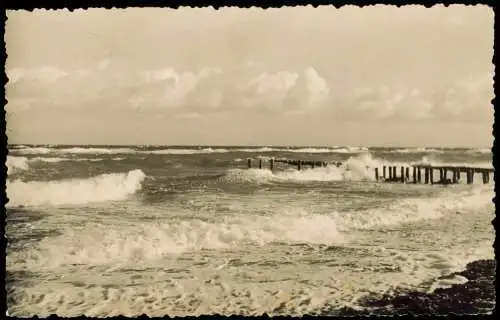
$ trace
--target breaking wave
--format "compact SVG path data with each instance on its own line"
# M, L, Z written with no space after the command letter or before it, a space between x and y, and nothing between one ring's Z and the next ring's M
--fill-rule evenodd
M444 161L437 159L432 159L434 158L428 156L424 156L421 160L410 163L413 164L420 164L424 165L441 166L470 166L478 168L491 168L493 167L492 162L452 162Z
M479 149L472 149L467 151L467 153L478 154L478 153L481 154L488 154L492 153L492 149L490 148L481 148Z
M422 157L420 160L404 162L392 161L375 157L370 153L366 152L349 158L342 162L341 166L330 165L326 167L320 167L312 168L305 166L299 171L292 167L287 165L285 170L281 171L272 171L268 169L231 169L224 178L227 182L261 182L284 181L353 181L371 181L375 179L373 169L377 167L388 166L401 166L422 165L445 166L471 166L481 168L492 168L492 162L479 162L467 163L449 162L433 159L427 156ZM245 159L237 158L232 161L242 163ZM273 157L259 156L263 160L269 160Z
M29 170L31 163L40 162L52 163L56 163L70 161L75 161L80 162L84 161L97 162L107 160L120 161L126 159L123 157L117 157L109 159L99 158L72 158L50 157L37 157L29 158L21 156L7 156L6 164L8 169L8 174L10 175L24 171Z
M338 228L339 230L360 229L371 229L379 227L391 226L425 220L438 219L449 213L459 214L465 211L470 212L486 206L492 205L493 192L490 186L476 186L472 189L456 193L449 191L445 191L437 197L427 199L417 198L410 198L398 200L388 207L352 212L346 212L342 214L342 220Z
M64 161L69 161L73 159L55 157L36 157L28 160L31 162L32 161L38 161L50 163L56 163Z
M10 175L20 171L27 170L28 170L29 166L28 159L24 157L7 156L6 162L7 170L8 174Z
M174 254L205 249L220 249L229 248L245 243L260 246L274 242L322 244L338 244L344 242L342 236L335 231L335 220L325 215L309 214L303 210L292 210L270 216L250 216L231 219L225 221L209 223L198 219L170 222L147 223L110 229L100 226L90 226L79 232L70 231L58 237L48 238L42 241L41 247L48 251L36 256L46 259L32 263L42 264L47 267L57 267L62 264L80 263L105 264L124 262L134 263L138 261L155 260ZM79 243L85 243L85 248L80 248ZM58 246L57 243L66 243L64 247Z
M190 149L176 149L172 148L157 150L140 151L141 153L158 154L197 154L220 153L238 152L253 153L289 152L290 153L357 153L369 150L366 148L358 147L336 148L280 148L262 147L260 148L241 148L236 149L216 148Z
M306 169L299 171L292 169L276 172L266 169L232 169L223 179L229 182L236 182L240 181L253 182L269 182L273 181L277 182L282 181L306 182L315 181L342 181L371 180L372 173L368 174L365 170L353 171L342 167L330 166L326 167L311 169Z
M406 148L390 150L385 150L384 153L404 153L402 154L409 153L442 153L446 152L444 150L431 148L420 147L418 148Z
M425 153L438 153L453 152L453 149L428 148L424 147L408 148L400 148L381 150L376 151L370 148L364 147L349 146L341 147L245 147L237 148L193 147L181 148L169 147L162 149L156 149L148 150L143 148L139 149L131 147L124 148L112 147L108 148L82 147L61 148L47 147L14 146L10 147L17 152L24 154L45 154L52 153L75 154L133 154L137 153L144 154L176 154L180 155L185 154L198 154L221 153L237 152L254 153L269 153L274 152L297 153L340 154L353 154L374 151L384 153L398 154ZM491 149L485 148L471 149L464 151L469 154L486 154L491 153Z
M252 152L263 152L261 153L270 152L279 152L300 153L359 153L364 152L369 150L365 147L350 147L320 148L309 147L305 148L278 148L262 147L264 148L240 149L235 149L234 151L251 153Z
M55 149L44 147L24 147L20 148L16 148L16 152L18 152L24 154L46 154L52 152L57 149Z
M219 153L223 153L230 152L230 150L226 149L214 149L210 148L198 149L180 149L168 148L170 149L152 150L146 151L142 151L142 153L155 154L167 154L180 155L187 154L185 155L192 154L200 154Z
M81 205L89 203L124 200L142 188L142 183L146 176L142 170L137 169L124 173L115 173L105 174L86 179L69 179L53 181L34 181L26 182L19 180L7 181L7 194L9 201L8 206L26 206L49 205L57 206L60 205Z
M115 154L134 153L135 151L134 149L128 148L88 148L74 147L72 148L60 149L56 151L61 153L80 154Z
M51 153L68 154L120 154L135 153L136 150L129 148L89 148L81 147L63 148L35 147L25 147L21 148L16 148L15 151L19 153L26 154L47 154Z
M214 148L210 147L202 148L170 148L150 150L146 150L130 148L104 148L82 147L62 148L38 147L28 147L27 146L12 148L17 152L23 154L47 154L51 153L68 154L147 154L166 154L179 155L220 153L239 152L254 153L258 152L263 153L278 152L301 153L358 153L368 151L368 148L362 147L347 147L325 148L315 148L311 147L301 148L265 147L253 148Z
M367 230L428 220L438 219L448 214L469 210L474 213L478 208L491 204L492 191L479 185L478 188L457 194L443 194L440 198L422 199L405 199L395 202L392 206L378 210L367 210L352 212L331 212L327 214L319 214L305 208L297 207L275 209L274 213L267 215L249 215L228 217L216 222L209 222L197 219L149 222L131 225L126 225L110 229L100 225L89 224L80 230L68 230L60 236L46 238L41 241L37 254L31 254L29 263L48 268L54 268L66 264L109 265L119 263L142 263L146 260L159 260L167 256L207 249L224 249L250 245L261 246L272 243L306 244L317 245L341 245L350 241L350 236L354 230ZM23 265L27 262L22 255L18 257L14 254L9 257Z
M383 159L374 158L372 154L368 153L364 153L357 156L351 157L345 161L338 167L331 165L324 167L309 168L305 167L300 171L290 168L283 171L273 171L266 169L230 169L224 179L230 182L246 181L251 182L289 181L303 182L312 181L369 181L374 180L374 175L373 168L385 165L410 165L407 163L390 162Z
M19 156L7 156L6 164L8 169L8 174L11 175L23 171L28 170L30 166L30 163L37 162L37 161L51 163L57 163L63 161L68 161L73 159L50 157L40 157L30 158ZM81 158L76 160L82 160Z

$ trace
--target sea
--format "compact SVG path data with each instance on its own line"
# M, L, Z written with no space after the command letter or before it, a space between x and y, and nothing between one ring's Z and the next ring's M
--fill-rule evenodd
M465 176L457 185L433 185L374 182L374 168L385 165L442 164L492 168L492 149L408 148L374 148L346 146L314 147L170 146L88 146L10 145L8 159L6 236L8 240L6 263L7 306L9 315L23 317L57 315L66 317L82 315L97 317L122 315L177 316L212 314L236 315L316 315L345 307L363 309L361 302L365 296L393 295L410 290L428 292L468 280L462 277L448 278L443 276L464 269L467 263L480 259L493 259L494 181L484 185L479 174L472 185L465 184ZM276 164L271 172L267 160L272 158L342 162L340 166L294 168ZM248 169L247 158L253 158L254 168ZM259 158L264 160L262 169L258 169Z

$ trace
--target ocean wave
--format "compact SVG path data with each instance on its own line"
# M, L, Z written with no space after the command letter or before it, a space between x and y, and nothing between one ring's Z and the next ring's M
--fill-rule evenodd
M171 223L163 222L136 224L112 229L98 225L89 225L78 231L68 231L60 236L47 238L41 241L37 254L29 255L33 260L26 263L48 268L53 268L69 264L80 264L103 265L121 263L134 263L138 261L155 260L185 252L207 249L221 249L230 248L245 243L260 246L278 242L320 244L340 244L344 242L343 236L336 232L335 219L325 215L311 214L301 209L290 209L271 216L258 216L234 217L222 222L208 222L196 219L176 221ZM9 258L14 261L22 258L13 253ZM60 243L66 244L61 248Z
M490 154L492 153L492 149L490 148L480 148L478 149L473 149L467 150L467 153L472 154Z
M37 157L29 159L30 162L40 161L43 162L52 163L56 163L64 161L68 161L72 160L72 159L56 157Z
M479 185L472 189L459 192L446 191L442 193L437 197L427 199L417 198L413 199L409 198L396 201L388 207L377 209L372 209L354 212L345 212L341 214L341 219L338 224L338 230L345 231L355 229L372 229L376 228L410 223L425 220L439 219L445 215L452 213L454 214L466 211L469 212L474 212L478 209L492 204L491 202L493 195L491 187Z
M96 202L116 201L123 200L137 191L141 189L145 175L142 170L137 169L124 173L115 173L105 174L86 179L69 179L53 181L34 181L26 182L19 180L7 181L7 195L9 199L8 206L26 206L49 205L55 206L62 205L79 205Z
M151 150L131 148L123 148L112 147L108 148L86 147L57 148L51 147L32 147L22 145L9 147L19 153L28 154L65 153L70 154L132 154L136 153L151 154L193 154L216 153L241 152L250 153L269 153L274 152L297 153L359 153L371 151L371 149L366 147L347 146L343 147L271 147L229 148L201 147L173 148L155 149ZM411 153L444 153L454 150L447 150L438 148L417 147L413 148L401 148L381 150L376 152L385 153L400 153L404 154ZM492 153L490 148L480 148L476 149L470 149L463 152L471 154L479 153L484 154Z
M171 148L148 150L143 150L131 148L106 148L84 147L59 148L45 147L38 147L16 146L11 149L23 154L47 154L51 153L74 154L133 154L137 153L144 154L159 154L157 155L168 154L177 155L221 153L235 152L256 153L284 152L293 153L358 153L368 151L368 148L362 147L342 147L316 148L312 147L296 148L263 147L255 148L234 148L230 149L224 148L214 148L210 147L202 148Z
M42 147L27 147L26 146L22 147L14 148L15 152L26 154L47 154L51 153L62 154L121 154L136 153L137 151L131 148L104 148L82 147L62 148Z
M19 173L30 169L30 164L37 162L56 163L68 161L74 161L81 162L85 161L96 162L107 160L102 158L79 158L71 159L73 158L50 157L39 157L29 158L22 156L12 156L8 155L6 161L7 171L8 175ZM126 159L122 157L117 157L110 160L116 161L120 161Z
M304 207L290 207L274 209L274 213L267 215L250 215L228 216L217 222L209 222L198 219L148 222L111 228L98 225L90 224L78 230L68 230L60 236L46 238L41 241L35 253L29 255L31 260L26 263L26 253L11 254L9 258L14 266L17 260L19 265L33 264L37 267L54 268L70 264L109 265L132 263L142 263L147 260L159 260L167 256L207 249L224 249L250 245L261 246L273 243L324 245L343 245L349 243L355 230L367 230L442 218L445 215L466 211L474 212L481 207L491 204L492 190L479 185L478 188L457 194L443 193L440 198L422 199L405 199L397 201L388 208L377 210L366 210L354 212L334 212L318 214Z
M67 161L72 160L66 158L48 157L39 157L29 158L21 156L12 156L8 155L6 163L8 170L9 175L23 171L29 170L31 163L38 162L57 163L63 161Z
M374 158L372 154L368 153L364 153L357 156L351 157L345 161L338 167L334 165L329 165L325 167L308 168L306 167L299 171L293 168L289 168L283 171L273 171L266 169L230 169L225 177L222 179L228 182L261 182L284 181L304 182L317 181L369 181L374 180L374 175L373 168L388 164L393 165L397 165L397 163Z
M445 151L446 150L431 148L420 147L418 148L401 148L403 149L386 150L381 152L386 153L404 153L402 154L411 153L444 153Z
M152 154L166 154L179 155L200 154L221 153L226 153L231 151L227 149L215 149L211 148L195 149L182 149L166 148L168 149L152 150L147 150L141 151L141 153Z
M380 168L384 166L389 166L406 167L416 165L447 166L469 167L482 168L492 168L492 162L454 162L437 160L427 156L415 161L394 161L376 157L372 153L367 152L353 156L342 162L340 166L330 165L326 167L318 167L312 168L305 166L299 171L292 166L284 165L286 166L284 171L264 169L230 169L224 179L229 182L245 182L299 181L307 182L308 181L370 181L374 180L374 168ZM258 158L267 161L274 157L259 156ZM241 162L246 161L238 157L235 162Z
M72 148L60 149L56 149L57 151L56 152L64 153L77 154L122 154L133 153L137 152L133 149L129 148L88 148L74 147Z
M15 149L15 151L23 154L45 154L53 152L58 149L49 148L45 147L22 147L24 148L19 148Z
M7 156L6 162L7 170L8 174L10 175L21 171L28 170L29 166L28 158L24 157L11 156Z
M403 154L414 153L432 153L439 154L451 152L451 153L455 153L478 154L488 154L492 152L490 148L480 148L465 150L446 149L436 148L416 147L418 148L405 148L391 149L380 151L376 151L382 153L399 153Z
M269 152L273 152L283 150L287 150L285 149L279 149L267 147L262 147L258 148L247 148L237 149L237 151L242 152L252 153L255 152L263 152L261 153Z
M302 148L298 149L278 148L263 147L261 148L241 148L236 149L214 148L192 149L175 149L171 148L159 150L149 150L141 151L141 153L154 154L198 154L221 153L237 152L254 153L265 153L278 152L301 153L350 153L360 152L362 149L351 148L353 149L340 148L342 149L316 148Z
M411 162L408 164L415 165L420 165L443 166L452 166L463 167L486 168L493 168L493 166L492 162L477 162L473 161L467 162L462 162L444 161L437 159L432 159L434 158L427 156L423 156L420 160Z
M326 147L320 148L309 147L301 148L278 148L262 147L264 148L238 149L234 149L234 151L251 153L252 152L259 152L263 153L270 152L278 152L299 153L358 153L368 151L368 148L362 147L346 147L324 148Z

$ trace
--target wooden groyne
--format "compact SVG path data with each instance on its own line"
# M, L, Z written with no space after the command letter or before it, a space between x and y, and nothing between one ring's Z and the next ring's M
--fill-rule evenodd
M393 166L385 166L373 168L375 181L400 183L427 184L455 184L460 183L462 175L465 172L466 184L473 184L476 173L481 175L483 184L490 184L490 174L493 174L494 169L490 168L485 168L458 166L439 166L423 165ZM263 169L266 161L267 161L270 170L274 170L277 163L284 164L291 166L296 166L298 171L306 167L311 168L333 166L339 167L343 164L340 162L317 161L278 159L270 159L267 160L262 159L248 159L248 168L252 168L254 160L258 160L258 168Z

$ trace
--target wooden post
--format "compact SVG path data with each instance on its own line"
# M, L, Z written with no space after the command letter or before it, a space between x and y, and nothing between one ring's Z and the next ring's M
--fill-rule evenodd
M446 180L447 178L447 168L444 168L443 171L443 179Z
M457 169L452 169L453 174L452 179L453 184L459 183L458 182Z
M425 184L429 184L430 173L430 169L429 167L425 167L424 171L425 173Z
M439 171L440 181L443 181L444 178L443 173L443 168L439 168Z
M311 163L311 168L314 169L315 167L315 163L313 160Z
M429 177L430 183L430 184L434 184L434 180L433 176L434 168L430 167Z
M392 167L393 171L393 177L395 181L397 178L397 167L395 166Z
M248 161L248 167L249 169L252 168L252 159L249 158Z
M297 160L297 169L300 171L301 170L302 162L300 159L298 162Z
M421 168L419 167L417 167L417 177L418 183L421 183L422 179L421 178Z
M410 168L408 167L406 167L405 177L406 181L408 181L409 183L410 177Z
M272 157L270 160L270 170L272 171L274 168L274 160Z
M487 184L489 180L489 174L487 170L485 170L482 172L483 184Z
M392 181L393 177L393 171L391 167L389 167L389 181Z
M386 177L386 167L384 164L383 169L383 178L385 181Z
M417 182L417 168L415 167L413 167L413 183L416 184Z
M263 165L263 159L261 159L263 158L259 159L259 169L262 169Z
M375 181L378 181L379 179L379 170L376 166L375 171Z
M467 171L467 184L473 184L474 176L474 172L472 168L468 168Z
M400 170L401 175L400 179L401 183L404 183L405 181L405 168L402 166Z

